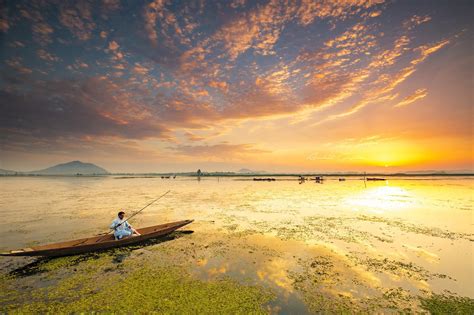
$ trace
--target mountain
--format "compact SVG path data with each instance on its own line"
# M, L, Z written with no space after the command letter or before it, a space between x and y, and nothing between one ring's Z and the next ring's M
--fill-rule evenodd
M265 171L255 171L250 169L244 168L243 168L239 170L238 173L243 174L258 174L265 173Z
M434 174L441 175L460 174L473 174L474 172L473 170L463 169L459 169L457 170L432 170L414 171L410 171L404 172L405 174L414 175L425 175Z
M99 175L108 174L109 172L102 168L91 163L84 163L80 161L73 161L68 163L60 164L45 169L36 171L28 172L28 174L47 175L74 175L78 174L85 175Z
M2 169L0 169L0 175L13 175L17 172L14 171Z

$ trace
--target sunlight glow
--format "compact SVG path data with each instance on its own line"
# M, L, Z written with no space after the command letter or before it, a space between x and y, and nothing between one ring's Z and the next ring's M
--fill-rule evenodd
M383 213L386 211L397 211L405 209L413 205L413 200L411 194L406 190L402 188L388 186L388 181L385 186L372 187L367 190L360 193L360 194L351 196L345 200L348 205L360 207L358 210L368 210L377 213Z

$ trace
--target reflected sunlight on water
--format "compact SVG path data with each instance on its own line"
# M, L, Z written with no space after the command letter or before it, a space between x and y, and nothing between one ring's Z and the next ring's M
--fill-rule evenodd
M389 186L388 181L385 186L371 187L357 194L345 198L345 202L349 205L360 207L368 210L372 210L374 213L381 214L387 211L391 211L402 210L414 206L416 201L415 197L411 195L408 191L400 187Z

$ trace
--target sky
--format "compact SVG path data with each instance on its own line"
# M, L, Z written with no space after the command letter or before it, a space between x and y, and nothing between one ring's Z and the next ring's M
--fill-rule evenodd
M242 168L275 172L317 172L354 171L473 170L473 42L474 5L471 1L449 0L386 1L382 0L300 1L165 1L127 1L123 0L67 1L30 0L26 1L0 1L0 168L23 171L34 170L73 160L95 163L113 172L170 172L203 170L208 171L236 171Z

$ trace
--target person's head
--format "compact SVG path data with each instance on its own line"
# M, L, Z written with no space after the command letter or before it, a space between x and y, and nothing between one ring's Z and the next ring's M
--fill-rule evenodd
M119 212L118 213L118 217L122 220L124 218L125 212L121 211Z

